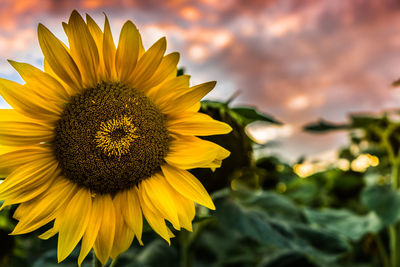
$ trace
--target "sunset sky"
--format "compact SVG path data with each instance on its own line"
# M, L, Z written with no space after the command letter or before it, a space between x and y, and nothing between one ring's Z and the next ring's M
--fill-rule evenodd
M277 145L267 152L279 153L289 160L294 160L301 155L312 156L325 156L347 142L346 132L319 136L301 132L301 126L321 118L338 122L346 122L346 115L351 112L379 112L386 109L400 108L400 89L393 89L390 84L400 77L400 2L393 0L258 0L250 1L228 0L174 1L136 0L0 0L0 77L23 82L7 62L7 59L26 62L41 68L43 59L36 36L36 28L39 21L45 25L63 41L67 41L60 22L66 20L73 9L90 14L100 25L104 23L103 11L109 16L115 40L123 23L130 18L142 32L145 48L161 37L166 35L168 43L168 52L178 51L182 54L180 64L192 78L192 84L213 80L218 80L217 88L206 98L211 99L226 100L239 89L240 93L232 105L252 105L285 123L281 129L269 128L265 125L253 127L253 135L259 139L276 141ZM0 101L0 108L8 106L4 101Z

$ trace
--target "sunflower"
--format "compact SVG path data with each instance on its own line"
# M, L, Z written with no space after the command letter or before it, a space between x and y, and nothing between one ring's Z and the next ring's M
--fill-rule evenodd
M231 132L231 127L199 112L200 100L214 87L215 81L190 87L188 75L177 76L178 52L165 55L166 41L163 37L146 50L142 47L141 37L135 25L129 20L123 25L116 48L106 16L103 32L90 16L84 20L78 12L73 11L67 23L62 24L68 38L69 48L59 40L41 23L38 27L38 38L44 57L44 72L28 64L9 61L25 81L24 85L0 78L0 94L14 108L0 110L0 176L6 178L0 186L0 200L4 201L2 208L9 205L19 204L13 216L19 221L12 234L25 234L51 223L51 228L38 237L46 239L58 234L58 262L64 260L80 242L79 266L93 247L96 256L103 264L127 250L135 237L142 244L143 215L154 231L168 242L174 235L167 225L166 220L177 230L183 228L191 231L196 203L215 210L212 200L203 186L188 170L194 168L218 168L224 158L229 157L229 151L211 142L203 140L197 137Z

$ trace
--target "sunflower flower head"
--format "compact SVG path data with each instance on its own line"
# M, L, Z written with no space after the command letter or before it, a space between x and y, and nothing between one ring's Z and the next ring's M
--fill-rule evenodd
M58 234L58 262L64 260L80 242L79 266L93 247L97 258L104 264L128 249L135 237L142 244L143 215L151 227L168 242L174 235L167 225L166 220L177 230L184 228L191 232L196 203L215 210L212 200L200 182L186 170L194 168L218 168L224 158L229 157L229 151L211 142L203 140L197 137L231 132L230 126L199 112L200 101L215 85L214 81L190 87L188 75L177 76L178 52L165 55L166 39L162 38L145 51L136 25L129 21L123 25L117 46L115 46L107 17L102 31L89 15L85 21L78 12L73 11L68 22L62 24L68 39L69 47L60 42L43 24L38 26L39 43L44 55L44 72L28 64L9 61L27 83L23 85L4 79L0 79L0 94L14 109L0 110L0 174L7 178L0 185L0 200L4 201L3 207L19 203L13 217L19 221L12 234L25 234L51 222L52 228L38 237L46 239Z

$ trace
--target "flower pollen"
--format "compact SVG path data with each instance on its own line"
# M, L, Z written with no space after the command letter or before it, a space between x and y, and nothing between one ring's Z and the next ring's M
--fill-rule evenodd
M99 148L108 156L117 156L119 157L129 152L130 148L135 139L140 136L134 133L137 132L137 128L132 124L132 118L125 116L120 117L122 118L108 120L107 122L102 122L100 126L100 130L96 134L95 139Z

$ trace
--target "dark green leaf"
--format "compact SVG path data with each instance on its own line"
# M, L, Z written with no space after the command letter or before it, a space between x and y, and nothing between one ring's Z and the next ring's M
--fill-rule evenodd
M350 245L346 239L339 236L334 232L323 229L317 229L313 228L308 225L304 224L294 224L296 223L290 225L300 240L305 241L305 244L312 246L310 247L304 246L301 250L319 258L320 256L325 257L328 259L334 257L330 257L327 255L339 255L344 252L346 252L350 249ZM298 245L302 245L300 241Z
M185 74L185 68L179 68L177 71L177 76L181 76Z
M136 262L133 266L167 266L165 267L172 266L177 266L179 261L178 254L174 246L169 246L168 243L161 239L157 239L143 247L140 251L136 258ZM128 266L132 266L132 263L127 265Z
M267 222L265 217L261 212L245 210L238 206L231 198L226 198L224 199L218 199L215 203L217 207L217 217L223 225L229 225L233 229L238 231L244 235L254 239L261 243L281 247L290 247L290 243L286 236L292 236L287 231L284 236L274 228L271 224ZM283 227L282 228L282 232L284 232Z
M345 124L336 124L320 119L320 120L314 123L310 123L302 128L306 131L313 132L317 132L317 133L329 131L336 130L348 129L349 126Z
M328 229L336 233L344 236L354 241L358 241L365 235L368 233L375 233L379 231L381 226L380 220L373 212L363 216L355 214L347 210L343 210L325 209L321 211L317 211L309 209L307 209L304 211L307 218L311 224L315 224L324 229Z
M264 191L257 194L242 193L240 197L243 205L255 208L260 209L268 214L269 216L278 218L294 220L301 221L302 214L301 210L288 198L280 194L272 192Z
M280 251L279 253L275 253L271 255L271 253L265 255L262 260L260 264L257 266L264 267L284 267L301 266L305 266L312 267L317 266L310 261L309 257L305 256L304 254L300 253L297 251Z
M354 128L365 128L371 125L378 126L382 124L384 124L382 126L387 124L387 118L383 116L384 117L379 117L368 114L354 114L350 116L351 122L351 127Z
M400 217L400 194L392 189L391 187L386 185L384 186L375 185L364 188L362 193L361 198L362 203L366 205L368 209L375 212L379 216L382 221L384 225L392 224L398 221Z
M71 255L65 259L62 263L58 264L57 261L57 249L54 249L48 250L41 255L39 259L34 262L33 267L55 267L59 266L66 267L72 267L77 266L77 257L79 253L77 248L75 248ZM91 254L89 254L84 262L82 266L87 267L91 265Z
M400 86L400 79L396 79L398 80L395 80L392 84L393 87L397 87Z
M201 101L201 103L202 109L207 110L208 108L217 109L219 109L218 110L227 108L226 104L222 102L207 100L203 100L205 101Z
M282 124L282 123L278 121L271 116L266 114L260 113L254 108L252 107L236 107L234 108L230 108L228 111L231 116L243 125L247 125L251 123L256 121L260 121L267 122L275 124Z
M265 246L272 246L279 249L290 250L295 250L320 260L329 261L334 259L339 255L349 249L349 245L346 240L342 237L329 230L314 229L303 223L299 218L299 222L279 218L279 213L274 213L275 217L271 217L268 213L263 212L255 207L247 208L238 203L230 196L225 198L217 198L215 201L217 208L216 214L222 228L228 228L254 240ZM268 205L264 205L264 208L272 210ZM289 206L288 201L284 204ZM256 203L250 201L249 203Z

